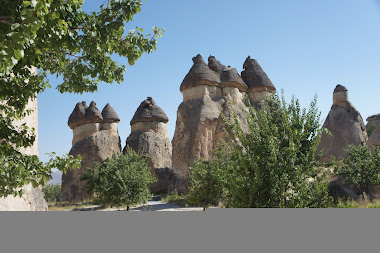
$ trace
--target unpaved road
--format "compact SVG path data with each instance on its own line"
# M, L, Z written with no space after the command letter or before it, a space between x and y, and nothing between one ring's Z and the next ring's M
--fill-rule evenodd
M141 205L136 207L132 207L128 210L131 211L203 211L203 207L187 207L179 206L172 204L160 201L153 200L149 200L146 205ZM116 208L110 208L100 209L100 206L94 205L95 206L91 206L82 208L77 208L66 211L117 211L118 209ZM119 209L120 211L126 211L126 207Z

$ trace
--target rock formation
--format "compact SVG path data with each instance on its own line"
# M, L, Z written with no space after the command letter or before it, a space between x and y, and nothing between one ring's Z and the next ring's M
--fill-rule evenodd
M260 67L260 72L254 68L258 65L256 61L247 58L246 62L244 75L247 80L255 79L254 75L257 75L258 81L251 82L249 87L242 79L235 68L227 67L219 62L212 55L208 59L207 65L199 54L193 60L193 65L189 72L185 77L180 87L183 96L183 100L178 109L175 133L172 141L173 147L173 169L175 176L170 187L169 192L185 193L187 190L188 169L198 157L208 160L212 157L212 153L220 142L225 139L225 124L221 116L222 112L228 120L231 120L231 109L236 112L238 119L242 125L243 129L247 130L247 126L244 113L247 108L244 97L247 91L251 91L253 98L256 92L260 92L265 90L274 91L274 87L268 78L264 79L265 74ZM269 88L267 89L255 89L254 83L259 83Z
M367 118L366 121L367 121L366 128L368 135L369 138L370 134L370 133L374 132L375 128L380 125L380 114L375 114L377 115L373 115Z
M69 127L73 130L73 135L72 148L69 154L75 156L82 155L81 169L69 169L66 174L62 174L62 184L60 196L62 200L71 201L77 201L93 197L87 191L85 181L79 180L85 172L87 167L91 166L95 162L101 163L106 159L121 153L121 144L118 132L118 123L120 120L113 108L108 103L100 114L95 102L91 102L89 108L85 102L77 103L72 113L69 118L68 123Z
M344 151L350 144L355 145L364 145L368 138L365 126L362 118L360 114L351 103L348 98L348 92L347 88L341 85L337 85L333 94L333 104L329 113L323 125L323 127L328 129L331 132L332 136L325 134L322 135L321 143L318 147L317 154L323 150L323 154L321 158L321 162L330 162L333 156L337 159L343 159L347 157L347 153Z
M267 75L263 70L259 64L256 59L252 59L248 56L246 60L243 65L244 70L241 73L242 78L248 87L248 91L247 91L251 104L257 108L264 98L266 94L271 93L275 93L276 89Z
M33 188L31 184L28 184L23 187L24 193L21 197L17 197L9 196L6 198L0 198L0 211L46 211L48 208L47 202L45 201L44 196L42 192L41 187ZM38 113L37 98L32 101L29 101L26 108L34 110L33 112L22 119L14 122L14 126L21 127L24 123L30 128L34 128L36 137L35 141L31 147L25 148L21 148L20 151L21 153L29 155L39 155L38 144ZM33 74L37 72L35 66L32 69Z
M376 114L367 118L367 123L366 128L368 132L369 137L368 138L367 144L370 148L373 145L379 147L380 147L380 114ZM370 131L371 133L371 134L369 133Z
M148 159L152 174L155 175L158 181L152 184L150 188L152 192L167 192L170 181L171 182L173 175L171 168L172 168L172 145L168 136L167 127L168 118L164 111L157 105L151 97L149 97L141 103L130 123L131 125L131 133L125 143Z

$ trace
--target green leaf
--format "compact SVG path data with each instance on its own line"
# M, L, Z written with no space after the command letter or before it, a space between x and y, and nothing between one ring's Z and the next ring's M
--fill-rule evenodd
M21 4L25 7L32 5L32 2L28 1L25 1Z
M24 51L22 50L14 50L14 53L17 60L21 60L19 59L23 58L24 54Z
M20 24L19 23L15 23L11 25L11 30L14 30L18 28L19 26L20 28Z

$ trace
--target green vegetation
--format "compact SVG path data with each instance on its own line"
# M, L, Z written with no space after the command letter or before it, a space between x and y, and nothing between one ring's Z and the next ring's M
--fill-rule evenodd
M117 157L105 160L103 164L94 164L94 166L87 168L88 172L86 172L82 178L82 180L88 180L87 184L89 192L94 192L99 202L104 205L109 205L119 207L123 205L127 205L127 211L133 204L145 203L150 199L151 193L148 186L156 180L151 173L146 159L136 152L127 145L127 152Z
M19 129L13 125L14 121L24 117L32 112L26 109L27 103L50 86L46 76L49 73L62 77L63 82L56 87L61 93L66 92L80 93L97 91L99 82L111 83L115 81L121 84L126 66L118 65L110 56L115 54L128 59L128 63L132 66L143 53L150 53L156 49L157 40L162 34L163 30L154 27L151 35L144 35L142 28L137 28L126 33L126 24L131 21L134 15L140 12L142 4L141 0L110 0L107 5L101 5L99 11L88 13L82 10L83 0L33 0L29 1L19 0L6 1L0 0L0 11L0 141L0 197L24 193L17 188L31 182L34 186L43 185L51 178L51 169L56 168L64 172L69 167L77 167L80 161L68 156L54 158L47 164L40 163L37 156L21 154L20 147L31 147L35 140L35 130L23 125ZM37 67L38 73L32 73L32 67Z
M348 153L348 157L344 160L343 160L341 165L335 167L335 175L344 175L344 182L348 184L352 184L356 185L360 189L362 193L368 194L368 188L370 184L375 185L380 184L380 148L373 147L372 151L366 146L351 146L345 151Z
M59 196L61 189L61 185L59 184L46 184L42 189L42 191L44 195L46 201L49 202L56 202L60 200L59 197Z
M348 199L350 200L339 200L337 204L330 207L335 208L380 208L380 200L369 200L368 196L364 193L363 193L358 200Z
M376 127L376 125L377 124L373 123L369 125L367 129L368 138L371 134L372 134Z
M190 170L190 191L191 198L196 200L203 205L222 199L226 207L326 207L330 205L331 199L328 195L326 175L317 170L315 152L320 140L321 129L319 121L320 115L316 106L316 98L312 101L308 110L300 108L299 101L293 98L290 104L286 103L284 96L280 98L277 94L266 97L262 109L258 110L250 106L247 113L248 131L243 131L235 113L233 123L225 119L230 134L226 144L222 147L225 151L216 153L214 162L197 161ZM207 188L216 186L214 200Z
M194 204L200 204L204 210L211 205L218 205L219 201L223 200L225 197L225 188L227 184L228 176L226 173L228 171L227 167L228 163L227 157L223 155L223 153L220 148L217 155L218 159L214 159L210 161L206 161L202 159L198 159L191 168L189 168L190 173L189 176L189 186L190 192L187 199L189 203Z

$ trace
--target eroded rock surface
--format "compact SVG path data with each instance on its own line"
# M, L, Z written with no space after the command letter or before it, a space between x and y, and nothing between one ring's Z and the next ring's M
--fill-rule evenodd
M41 187L33 188L31 184L26 184L28 185L23 186L24 193L21 197L17 197L9 196L5 198L0 198L0 211L45 211L49 208L42 192ZM13 122L13 126L20 127L25 123L29 127L35 129L35 134L36 138L35 141L31 147L24 148L20 148L20 152L24 154L31 155L39 156L38 145L38 110L37 97L36 99L29 101L26 108L34 110L33 112L20 120ZM36 73L36 68L32 67L32 72Z
M368 138L367 145L370 147L375 146L379 148L380 148L380 114L376 114L367 118L367 126L366 124L367 131L371 131L371 133Z
M120 120L113 108L107 103L101 114L96 105L93 101L88 108L85 101L77 104L69 118L68 124L73 131L73 147L68 154L75 156L82 155L81 169L69 169L66 174L62 174L62 184L60 198L67 201L79 201L85 199L91 198L92 194L88 193L86 187L86 181L80 181L81 177L94 162L100 163L107 159L120 154L121 150L121 144L118 132L118 123Z
M168 192L168 187L173 177L172 166L172 145L168 136L167 127L168 118L164 111L157 105L151 97L149 97L141 103L131 121L131 133L125 143L148 159L149 165L151 167L151 171L156 177L158 181L152 184L150 188L152 192Z
M220 113L226 115L227 120L232 120L232 111L235 111L240 122L244 130L248 130L244 112L247 108L244 97L249 88L234 68L228 67L222 64L211 55L208 59L208 64L206 64L201 56L197 55L193 60L193 65L189 72L185 77L181 85L180 90L183 95L183 100L178 109L175 133L172 141L173 147L173 168L175 175L170 187L169 191L175 193L187 193L187 189L188 169L198 157L208 160L212 157L214 151L219 143L226 138L225 129L225 124ZM267 77L265 85L269 86L269 82L273 88L259 90L261 91L272 92L276 89ZM245 76L248 81L250 76L256 72L250 71L247 63L245 67L248 69ZM252 88L252 93L258 92Z
M329 162L334 157L337 159L343 159L347 157L347 153L343 150L347 149L350 144L355 145L364 145L368 140L366 129L362 118L360 114L348 99L348 92L347 88L341 85L337 85L333 94L333 104L329 113L323 125L323 127L328 129L332 135L323 134L317 153L321 152L323 149L323 155L321 158L321 162Z

